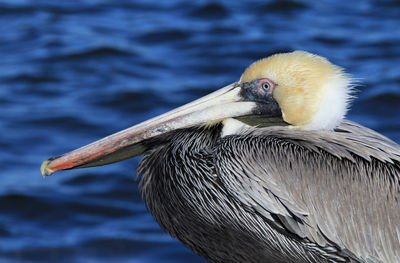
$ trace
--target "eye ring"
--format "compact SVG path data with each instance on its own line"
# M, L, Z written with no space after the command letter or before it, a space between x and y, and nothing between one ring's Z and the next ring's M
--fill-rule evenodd
M266 82L263 82L262 84L262 88L265 90L269 90L271 87L270 83Z

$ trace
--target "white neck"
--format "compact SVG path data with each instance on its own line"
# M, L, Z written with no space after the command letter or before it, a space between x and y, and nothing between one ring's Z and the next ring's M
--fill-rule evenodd
M329 81L326 82L318 110L317 111L309 123L302 127L302 129L309 130L332 130L336 128L342 121L347 113L352 95L353 90L351 85L351 81L344 73L336 75Z

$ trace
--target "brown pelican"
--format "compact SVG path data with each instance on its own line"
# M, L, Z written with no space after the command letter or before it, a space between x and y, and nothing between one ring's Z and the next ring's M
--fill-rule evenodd
M46 160L40 169L44 177L56 171L102 165L145 154L138 168L138 175L142 176L140 187L148 208L160 226L195 252L211 262L297 262L400 262L400 146L380 134L351 121L343 120L351 97L352 85L350 78L341 69L322 57L301 51L277 54L253 63L243 74L239 81L186 105L63 155Z

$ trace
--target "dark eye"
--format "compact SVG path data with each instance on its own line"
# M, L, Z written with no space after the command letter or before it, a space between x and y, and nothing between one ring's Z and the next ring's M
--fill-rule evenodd
M262 88L265 90L269 90L270 88L270 84L268 82L264 82L263 84L262 82Z

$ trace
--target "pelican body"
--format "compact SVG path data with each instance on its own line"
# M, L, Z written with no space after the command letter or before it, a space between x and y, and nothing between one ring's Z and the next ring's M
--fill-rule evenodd
M63 155L46 160L41 167L42 174L46 176L56 171L102 165L144 154L137 173L141 178L140 187L148 209L163 229L210 262L293 263L323 262L392 263L400 261L400 146L389 139L354 122L343 120L351 97L352 82L342 69L323 58L303 51L296 51L291 53L277 54L254 63L244 72L239 81L191 103Z

